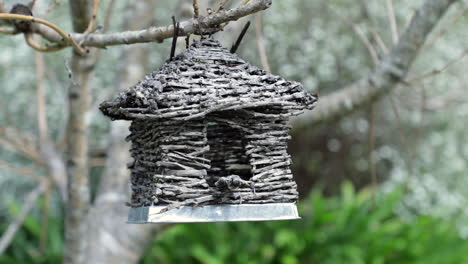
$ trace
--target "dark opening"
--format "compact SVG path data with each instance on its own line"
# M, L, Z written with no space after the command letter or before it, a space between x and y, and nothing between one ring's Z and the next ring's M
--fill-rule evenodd
M221 177L232 175L238 175L244 180L248 180L252 177L251 168L246 152L246 141L241 130L232 127L226 124L218 123L208 123L207 132L208 143L210 147L210 151L206 154L206 158L211 159L211 167L208 171L208 176L207 181L209 185L214 186L214 183Z

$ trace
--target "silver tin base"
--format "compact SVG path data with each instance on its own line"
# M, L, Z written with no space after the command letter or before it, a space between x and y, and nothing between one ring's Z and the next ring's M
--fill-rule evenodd
M166 206L155 206L130 208L128 216L128 223L177 223L200 222L219 222L242 221L263 221L300 219L295 203L275 203L273 204L252 204L230 205L209 205L197 207L185 206L167 211L163 213L158 213Z

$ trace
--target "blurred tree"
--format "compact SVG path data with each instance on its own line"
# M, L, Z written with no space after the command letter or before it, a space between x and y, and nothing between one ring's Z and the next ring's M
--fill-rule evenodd
M0 125L0 146L7 151L2 157L1 167L28 176L41 183L53 183L63 199L66 214L65 229L65 263L136 263L149 241L163 226L131 226L124 223L125 209L123 205L128 196L126 164L128 156L123 138L126 133L127 123L113 123L109 129L101 124L104 119L96 114L96 103L109 94L129 86L142 77L147 67L150 50L138 43L161 42L173 34L173 26L153 28L154 16L169 20L168 11L173 5L156 1L128 1L124 7L110 0L104 12L99 13L101 0L69 0L70 16L59 6L60 13L51 13L51 20L70 21L74 32L69 34L44 20L34 19L33 33L24 33L27 44L39 52L59 51L49 61L68 73L68 80L45 69L49 64L40 53L35 53L36 77L27 74L33 71L32 56L19 48L11 55L0 58L4 71L0 75L2 81L14 74L15 87L11 85L1 92L14 99L14 103L1 102L5 110ZM297 21L301 10L325 10L331 7L325 2L301 1L294 5L287 1L274 2L284 14L285 20L265 18L272 22L264 30L268 37L272 27L285 27L284 33L295 27L304 31L286 36L276 36L263 42L279 54L270 63L273 72L282 72L289 78L303 79L306 85L331 91L328 95L322 96L318 108L295 121L296 129L312 126L347 115L360 108L369 106L401 84L405 85L418 78L406 78L410 68L429 34L449 7L459 1L451 0L426 0L414 14L402 34L398 34L391 1L386 1L394 46L386 49L373 30L364 33L355 22L339 16L346 11L328 12L328 16L338 19L351 27L347 31L357 35L363 44L361 50L370 53L369 63L359 63L359 58L340 60L333 56L334 52L347 57L352 44L348 34L336 40L345 44L334 46L323 53L315 51L321 46L303 45L302 41L306 37L316 40L310 43L325 46L325 32L319 25L311 27L315 19ZM205 14L206 7L200 7L199 19L180 22L184 35L194 34L198 25L218 25L241 18L268 8L272 0L251 0L247 1L229 1L226 12L213 3L210 16ZM340 9L356 11L361 19L369 17L365 4L336 1ZM347 143L334 140L333 134L325 131L320 139L323 149L336 150ZM31 92L16 87L28 87L33 82L36 87L36 110L29 109ZM34 13L46 18L51 8L58 5L59 0L47 8L38 2ZM0 21L20 20L31 21L31 17L0 13ZM103 48L131 43L118 54L110 52L103 56ZM305 78L297 69L283 62L284 58L291 59L291 63L307 66ZM367 65L371 72L362 79L355 65ZM191 16L187 2L179 1L181 16ZM336 81L341 74L347 74L347 81L354 80L353 85ZM8 25L2 25L0 33L17 33ZM56 87L56 91L44 90L46 74L49 83ZM73 48L71 58L63 60L67 56L62 49ZM16 42L6 38L3 45L14 47ZM372 115L369 121L360 122L369 127L375 126ZM37 40L38 35L51 43L47 46ZM109 138L108 148L102 149L103 138ZM317 57L312 59L301 53L302 49ZM262 37L261 26L256 31L258 42ZM3 65L12 65L21 71L12 71ZM69 85L68 91L57 89L65 83ZM339 169L345 161L343 157L334 167ZM94 89L105 84L116 88ZM335 26L336 34L340 35L343 27ZM97 26L96 19L102 18L102 26ZM37 125L28 120L31 116L35 117ZM96 71L102 72L103 77L96 78ZM313 157L320 163L319 151ZM122 16L112 16L114 8L118 13ZM108 66L118 62L119 68ZM120 32L107 33L109 28ZM262 64L265 68L269 61L263 60ZM163 53L157 48L152 52ZM121 21L124 28L117 27ZM335 89L336 84L344 88ZM95 177L102 173L100 180ZM308 162L307 166L317 166ZM375 38L368 40L373 33ZM318 60L320 67L314 65ZM374 48L380 43L379 49Z

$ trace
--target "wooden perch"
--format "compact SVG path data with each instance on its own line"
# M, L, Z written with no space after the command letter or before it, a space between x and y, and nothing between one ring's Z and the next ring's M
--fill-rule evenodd
M251 23L252 22L248 21L243 28L241 32L241 33L237 39L235 43L232 47L230 51L231 53L235 53L237 50L243 38L249 27Z

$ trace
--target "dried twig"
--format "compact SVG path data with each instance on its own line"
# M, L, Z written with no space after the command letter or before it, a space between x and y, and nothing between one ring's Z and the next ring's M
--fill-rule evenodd
M39 52L35 52L36 72L36 86L37 108L37 116L38 124L39 138L41 145L46 144L49 140L48 133L47 114L45 96L44 81L45 69L44 56Z
M198 0L193 0L194 17L194 18L198 18L199 16L199 7Z
M449 67L463 59L467 54L468 56L468 49L466 49L457 57L449 61L442 67L438 69L433 70L418 76L411 78L409 78L406 82L413 84L421 81L425 79L441 73L449 68Z
M412 149L408 143L406 137L405 137L402 123L400 115L397 107L396 106L394 99L392 95L390 95L389 98L393 112L397 121L398 131L399 136L401 143L404 148L406 148L406 153L407 153L409 157L414 157L414 155ZM410 175L412 174L413 170L413 163L411 159L410 158L407 164L408 164L408 168Z
M377 65L377 64L379 60L377 53L375 49L366 35L356 24L347 18L343 16L333 8L327 4L325 5L341 20L350 26L367 49L369 53L374 64Z
M95 29L96 22L99 9L100 4L100 0L94 0L93 5L92 16L89 23L87 28L85 32L83 33L88 34L94 31Z
M0 127L0 146L14 152L22 155L34 161L39 164L43 164L44 162L36 146L36 142L37 142L36 138L32 135L15 128L11 127L6 128Z
M49 13L55 8L61 4L62 0L55 0L47 9L45 12L45 16L46 15Z
M48 239L47 239L49 227L49 210L51 201L50 197L51 195L52 189L50 184L47 184L44 193L43 201L42 220L42 227L40 235L39 247L39 251L42 253L46 252L47 245Z
M219 7L216 11L216 13L222 10L223 10L226 5L230 0L223 0L223 3L222 1Z
M389 21L391 34L392 38L393 44L396 44L398 41L398 31L397 26L396 19L393 7L393 3L392 0L386 0L387 13Z
M34 49L39 52L54 52L62 49L66 47L67 46L60 45L54 44L56 45L41 45L41 44L34 41L33 36L31 33L25 33L24 36L27 44Z
M423 51L429 49L435 44L437 40L441 38L458 20L464 16L464 15L468 10L468 5L466 5L461 9L453 16L451 20L441 27L441 28L436 34L435 33L433 38L428 41L426 45L422 48Z
M14 236L21 226L29 213L33 207L36 201L39 197L44 191L46 186L46 182L43 182L25 197L24 205L15 221L10 224L5 232L2 236L0 240L0 255L7 249L14 237Z
M44 178L40 176L37 175L37 169L30 168L26 167L21 167L13 165L11 163L0 161L0 168L3 169L9 170L19 175L21 175L29 178L35 181L36 181L40 182L44 180Z
M103 28L104 31L108 31L109 29L111 19L113 11L114 11L115 4L115 0L110 0L109 4L108 5L106 10L105 15L104 21Z
M262 15L263 14L259 13L255 15L255 22L257 46L259 53L261 62L263 69L270 72L270 67L268 62L268 58L266 54L264 38L262 28Z
M45 25L52 29L59 34L62 38L62 40L64 40L69 44L75 49L77 53L83 56L86 55L86 51L81 48L74 40L70 35L65 32L60 28L54 24L46 20L40 18L36 18L32 16L21 15L15 14L0 14L0 20L9 20L13 19L18 20L36 22Z
M388 54L389 50L387 46L386 46L379 33L374 31L373 32L373 36L376 42L385 55Z
M12 35L20 33L18 32L14 29L7 28L1 27L0 28L0 33L5 34L10 34Z

